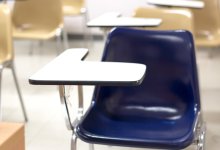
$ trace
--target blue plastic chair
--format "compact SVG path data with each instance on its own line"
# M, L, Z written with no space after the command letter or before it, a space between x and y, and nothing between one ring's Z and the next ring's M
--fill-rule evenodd
M76 127L73 135L88 143L93 144L100 144L131 147L138 147L164 149L182 149L187 147L192 144L196 144L198 150L204 150L205 132L205 126L202 118L201 111L200 98L195 54L193 38L190 32L181 30L173 31L152 31L123 28L117 28L111 31L107 39L102 59L102 61L130 62L146 64L148 68L148 73L140 86L123 87L117 86L96 86L90 108L88 110ZM72 144L76 144L75 138L72 138ZM77 146L73 146L73 150ZM93 149L91 144L90 148Z

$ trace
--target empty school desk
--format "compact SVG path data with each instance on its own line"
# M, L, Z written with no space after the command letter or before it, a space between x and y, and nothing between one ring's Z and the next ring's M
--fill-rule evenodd
M147 0L148 5L149 4L158 5L164 6L168 6L172 7L172 6L176 7L180 7L195 8L204 8L204 4L205 5L203 1L199 0Z
M121 16L121 14L116 12L108 12L110 13L106 13L94 19L89 21L87 24L88 27L98 27L104 30L105 35L106 35L108 30L114 27L151 27L158 26L161 24L162 20L159 18L143 18L125 17Z
M102 85L109 86L107 85L113 86L111 85L118 86L130 86L139 85L142 81L144 77L146 69L146 66L142 64L131 63L113 62L99 62L81 61L82 58L87 54L88 50L86 49L70 49L65 51L60 55L40 70L29 78L30 84L41 85L58 85L60 94L61 102L64 106L63 107L67 110L67 114L65 115L66 123L68 129L72 129L72 124L68 113L68 109L66 105L65 85ZM80 118L76 118L73 122L77 122ZM80 109L84 109L80 107L78 113L81 113L82 113ZM78 114L77 116L83 115L82 114Z

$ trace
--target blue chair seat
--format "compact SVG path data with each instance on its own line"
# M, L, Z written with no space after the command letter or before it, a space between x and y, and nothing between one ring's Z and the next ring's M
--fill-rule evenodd
M178 148L178 149L186 147L192 143L194 137L193 132L194 127L192 122L196 119L190 116L191 114L188 109L182 114L178 114L177 109L173 108L165 107L161 106L160 108L156 107L142 106L133 106L131 105L126 107L118 108L112 112L108 112L102 107L96 106L92 106L84 120L82 122L77 128L76 133L81 139L87 142L105 144L116 145L120 145L135 147L151 147L158 148L163 147L171 149ZM159 112L154 110L161 110ZM157 116L161 116L158 119Z

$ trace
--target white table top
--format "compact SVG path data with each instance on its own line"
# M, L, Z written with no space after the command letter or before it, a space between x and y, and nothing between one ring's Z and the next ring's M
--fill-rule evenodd
M29 82L32 84L47 85L136 85L140 84L144 77L146 69L146 66L142 64L130 63L108 62L96 62L82 61L79 59L74 59L76 54L75 49L67 50L29 78Z
M143 27L152 26L156 26L160 25L160 24L162 20L158 18L143 18L125 17L120 17L120 13L114 12L110 12L105 14L104 14L88 22L87 25L89 27Z
M182 7L197 8L204 8L204 4L205 5L203 1L201 0L147 0L147 3L157 5L171 6Z

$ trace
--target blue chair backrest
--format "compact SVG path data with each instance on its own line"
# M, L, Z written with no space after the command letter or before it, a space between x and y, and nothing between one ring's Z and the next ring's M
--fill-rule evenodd
M196 62L193 38L190 32L181 30L175 31L152 31L123 28L117 28L112 30L107 39L103 54L102 61L126 62L141 63L147 65L147 72L145 78L140 86L125 87L115 86L97 86L92 100L109 114L116 117L119 115L125 117L134 116L138 119L152 116L167 119L174 119L182 116L182 114L190 111L190 114L194 116L200 109L200 101L197 74ZM118 72L112 72L113 74Z

